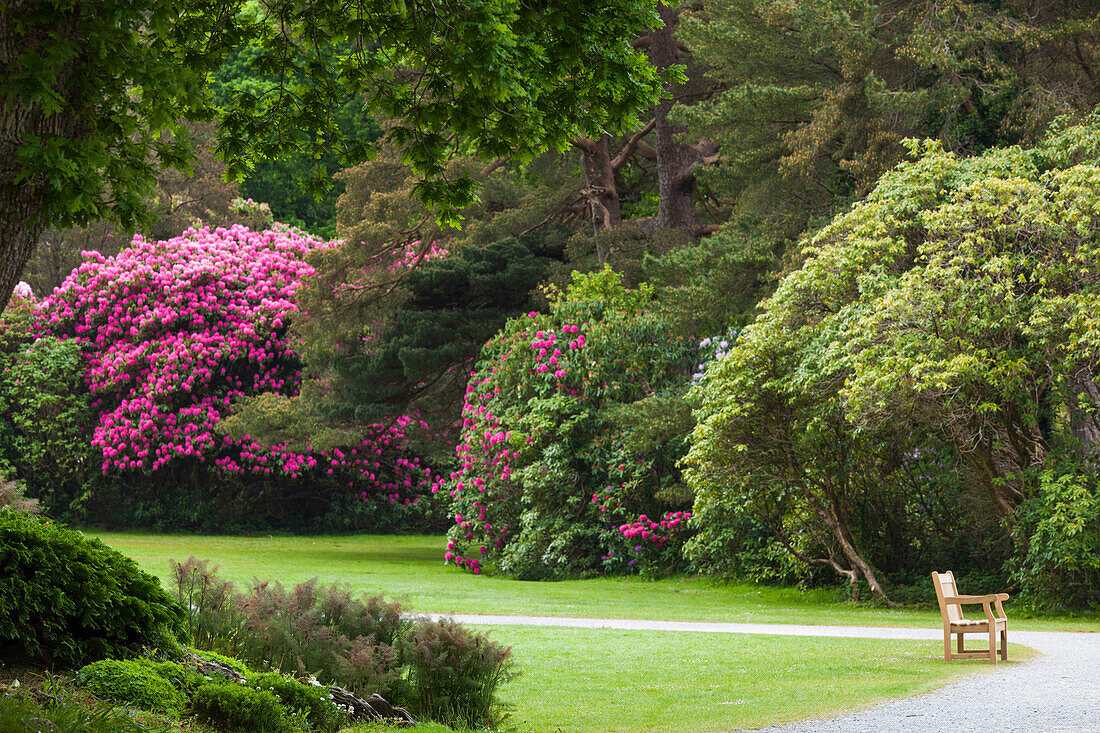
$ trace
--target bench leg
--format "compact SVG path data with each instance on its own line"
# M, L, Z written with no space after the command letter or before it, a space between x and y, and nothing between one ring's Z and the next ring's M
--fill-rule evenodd
M995 627L989 631L988 639L989 645L989 661L993 664L997 664L997 631Z
M951 635L949 629L945 628L944 631L944 655L945 661L951 661Z
M1000 633L1001 643L1001 657L1002 661L1007 661L1008 658L1007 653L1007 629L1002 629Z

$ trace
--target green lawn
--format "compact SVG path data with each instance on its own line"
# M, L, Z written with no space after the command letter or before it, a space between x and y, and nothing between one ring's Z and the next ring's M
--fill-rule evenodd
M829 714L871 705L883 699L921 693L960 675L996 669L981 662L944 663L939 642L931 642L503 626L483 628L492 638L512 646L520 677L503 689L503 698L515 706L508 726L520 731L718 731ZM192 554L220 565L222 577L245 582L254 577L277 579L287 584L312 578L345 583L357 592L381 592L404 601L409 610L442 613L490 613L717 621L939 626L938 612L864 608L836 601L833 593L721 584L698 578L676 578L653 582L622 578L546 583L525 582L460 573L441 563L442 538L357 536L311 537L222 537L89 532L137 560L144 568L167 580L169 557L181 560ZM1079 621L1028 621L1029 628L1098 628ZM1016 646L1010 654L1013 665L1033 652Z
M641 731L683 733L740 729L867 707L879 700L921 693L969 672L993 670L989 664L946 664L942 659L942 643L853 639L521 627L494 627L486 630L493 639L512 645L523 675L504 689L503 697L517 706L510 721L521 731ZM1010 660L1032 652L1010 644Z
M381 536L241 537L131 534L88 531L133 558L146 570L167 580L169 558L181 560L192 554L221 566L221 576L245 583L253 577L277 579L286 584L314 578L345 583L360 592L381 593L404 602L412 611L443 613L482 613L704 621L938 627L941 619L937 610L897 610L859 606L839 601L836 593L716 582L706 578L691 577L646 581L635 578L601 578L577 581L531 582L468 574L442 564L443 537ZM1015 629L1100 631L1100 622L1080 619L1022 619L1012 615L1011 601L1006 607ZM993 589L962 589L972 594Z

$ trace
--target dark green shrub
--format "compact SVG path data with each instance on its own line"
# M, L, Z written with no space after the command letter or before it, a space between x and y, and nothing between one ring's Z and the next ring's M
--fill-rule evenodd
M1093 477L1079 466L1062 467L1046 471L1039 476L1037 493L1018 509L1021 524L1030 535L1028 543L1013 563L1014 579L1020 583L1023 601L1037 611L1094 610L1100 607L1100 510L1100 492Z
M242 733L300 733L304 728L296 718L288 714L275 694L269 690L258 690L245 685L229 683L207 683L197 690L192 701L192 708L198 720L224 731L238 731Z
M13 476L23 480L32 495L40 499L49 514L68 518L76 500L103 481L99 469L103 458L88 438L98 418L92 406L93 400L82 380L86 365L80 342L72 339L64 340L51 336L43 336L10 356L0 379L0 414L5 415L0 433L5 433L0 444L0 458L15 468Z
M170 680L158 672L155 663L144 663L149 660L126 660L104 659L83 667L76 676L77 683L99 698L160 712L179 711L187 700L178 688L186 685L183 670L171 663L160 663L175 668L176 680Z
M0 646L13 646L31 656L73 666L105 658L127 656L127 650L144 646L170 651L178 647L178 635L186 634L184 609L166 593L157 578L141 571L132 560L96 540L46 520L0 508L0 642Z
M267 673L251 676L246 684L256 690L266 690L275 694L287 709L304 713L311 728L328 733L335 733L344 721L344 717L330 699L330 693L327 687L318 684L314 685L304 683L277 673Z
M491 723L499 685L514 677L510 655L511 649L491 641L487 636L473 632L456 623L448 621L419 621L412 632L409 653L410 677L412 685L412 704L419 715L445 722L453 726L476 727Z

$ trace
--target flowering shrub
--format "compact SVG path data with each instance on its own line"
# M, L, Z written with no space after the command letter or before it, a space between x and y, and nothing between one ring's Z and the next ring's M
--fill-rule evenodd
M730 328L724 336L712 337L704 337L699 344L699 362L692 377L692 382L702 379L710 367L725 356L737 341L738 334L736 329Z
M117 521L120 507L142 498L142 486L153 500L152 514L162 507L171 486L193 505L190 517L172 517L166 523L177 526L225 519L217 514L302 516L347 493L388 505L409 506L441 482L406 449L406 432L414 418L405 415L389 425L375 425L358 444L321 451L310 445L264 444L248 435L236 439L220 433L219 424L232 413L236 401L266 393L294 396L302 384L302 364L290 340L289 325L299 312L295 296L302 280L313 272L305 255L326 245L294 230L252 231L238 225L230 229L192 230L168 241L150 242L139 237L113 258L90 252L68 279L38 306L41 336L11 368L38 360L37 352L69 344L77 346L83 384L95 418L87 439L97 453L100 471L113 485L98 497ZM229 487L245 500L234 508L224 503ZM132 520L143 524L152 517L135 512ZM33 426L26 425L21 433L33 435Z
M605 568L618 570L637 569L646 574L652 574L654 569L674 566L682 560L684 541L688 528L687 522L693 516L687 511L668 511L657 521L643 513L635 521L623 523L617 528L618 535L608 534L608 550L601 559Z
M642 441L629 427L637 413L686 383L693 354L686 342L672 338L669 321L654 308L649 290L627 291L610 269L590 275L576 275L571 289L554 303L549 314L532 313L512 320L484 349L468 384L458 465L448 485L455 516L444 560L479 573L489 565L523 578L556 577L580 573L637 568L638 560L656 560L653 552L621 560L624 543L619 527L640 513L663 512L691 502L674 491L680 480L674 463L686 448L682 439L659 434ZM624 408L635 412L620 416Z
M302 258L316 243L297 236L273 232L257 233L237 226L230 230L202 231L164 242L147 242L136 236L131 246L110 259L93 252L41 306L50 333L86 345L87 365L84 381L102 411L91 442L102 449L104 469L158 469L172 461L192 457L204 458L221 441L214 427L236 397L269 390L294 390L302 371L286 337L289 319L297 312L293 297L301 277L311 271ZM275 462L292 477L309 459L299 455L275 454ZM272 467L264 464L252 470L269 473Z

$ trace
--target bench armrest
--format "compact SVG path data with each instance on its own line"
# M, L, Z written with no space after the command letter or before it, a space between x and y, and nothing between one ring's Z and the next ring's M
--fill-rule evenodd
M1003 600L1007 600L1008 594L990 594L978 596L972 595L946 596L944 598L945 603L960 605L969 604L978 604Z
M970 595L947 596L943 599L946 604L960 605L979 604L983 605L983 611L988 621L991 623L998 619L1007 619L1002 606L1002 601L1009 600L1009 595L1005 593L998 593L978 596ZM996 614L994 614L990 606L993 603L996 607Z

